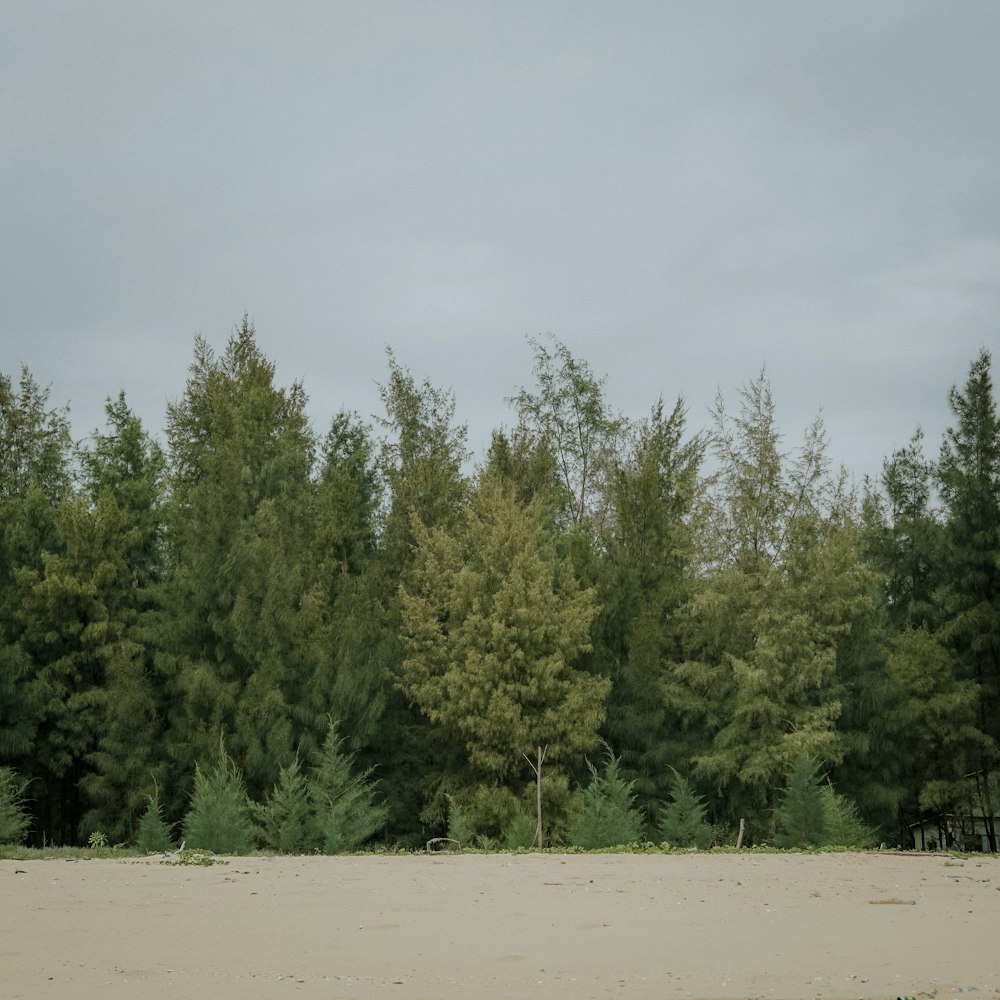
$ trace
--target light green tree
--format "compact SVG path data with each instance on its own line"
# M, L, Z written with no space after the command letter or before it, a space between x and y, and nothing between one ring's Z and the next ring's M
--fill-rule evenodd
M841 761L845 750L837 725L842 706L838 661L840 644L855 620L865 614L872 589L860 552L860 536L850 496L843 491L842 478L829 475L824 430L818 421L809 429L799 453L791 458L782 451L769 384L764 374L741 391L741 410L731 418L720 399L711 440L719 468L712 483L701 536L703 579L685 610L685 640L691 661L678 668L693 701L700 699L711 734L710 745L694 757L694 774L703 786L715 786L717 808L731 822L745 815L753 833L761 833L787 764L803 752L829 764Z
M542 444L555 461L561 490L563 515L568 525L580 527L590 522L600 525L607 504L606 483L609 462L623 421L611 411L604 394L604 379L597 377L586 362L573 356L565 344L550 336L547 343L538 338L528 338L534 353L535 391L522 387L511 399L519 416L519 435L528 442Z
M589 631L595 612L594 593L579 588L565 558L558 557L535 504L521 506L509 485L489 475L480 482L459 531L449 532L413 521L417 545L414 565L401 594L405 650L402 689L454 744L464 748L477 779L517 789L527 756L540 786L542 761L571 761L596 744L609 681L579 671L573 664L589 647Z

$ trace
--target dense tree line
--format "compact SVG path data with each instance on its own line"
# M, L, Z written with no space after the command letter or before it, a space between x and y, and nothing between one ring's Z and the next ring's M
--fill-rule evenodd
M887 843L908 845L907 826L928 815L995 816L1000 807L1000 432L987 351L972 361L966 383L949 391L953 421L936 455L927 456L921 435L886 460L880 481L857 485L831 466L820 420L790 449L781 438L766 372L743 386L733 408L720 396L707 429L691 431L684 404L655 403L644 421L626 421L608 406L603 380L556 339L534 341L534 381L512 394L513 427L496 431L486 455L470 456L451 395L415 378L390 355L377 423L341 412L323 437L309 425L303 386L279 387L246 319L219 355L198 339L184 392L168 409L164 444L149 435L122 395L107 402L107 429L74 445L67 416L27 372L0 376L0 778L29 814L31 840L73 844L100 830L112 842L133 842L151 822L192 823L190 808L215 780L236 779L258 830L303 849L337 840L355 795L387 843L411 845L460 827L467 838L600 839L602 809L633 839L688 835L692 842L731 841L743 819L748 842L788 836L793 809L870 827Z

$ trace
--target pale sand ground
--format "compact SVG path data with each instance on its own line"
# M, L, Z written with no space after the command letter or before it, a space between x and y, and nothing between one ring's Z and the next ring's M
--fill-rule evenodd
M780 856L747 854L714 856L429 856L338 858L245 858L210 867L170 866L152 861L0 861L0 998L253 1000L284 997L460 1000L533 997L876 998L902 994L989 997L1000 993L1000 859L987 857L958 861L941 856L860 855Z

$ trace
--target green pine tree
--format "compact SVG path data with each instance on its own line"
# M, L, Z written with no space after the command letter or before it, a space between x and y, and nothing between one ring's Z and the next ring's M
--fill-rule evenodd
M509 851L524 850L530 849L536 846L536 818L525 812L518 812L508 823L503 832L503 840L505 848Z
M863 560L853 501L841 477L829 474L823 425L818 419L807 431L802 448L791 458L783 452L769 384L764 373L742 391L741 413L730 419L720 398L711 441L719 464L700 525L702 576L682 615L682 630L689 659L676 670L684 684L673 694L689 706L710 735L710 745L692 758L695 779L718 790L715 806L720 819L731 822L746 817L753 836L763 835L787 761L802 750L834 764L843 758L846 742L837 727L843 703L838 661L841 643L871 601L872 586Z
M26 784L20 780L14 771L8 767L0 767L0 844L19 844L23 842L30 826L30 818L27 812L25 795Z
M590 764L591 781L582 794L579 813L569 826L568 837L570 845L586 849L600 849L633 843L641 840L643 829L643 817L636 808L632 782L626 780L619 774L619 761L609 753L604 766L600 772Z
M684 658L678 613L693 594L693 511L698 493L697 472L703 449L700 438L684 442L685 414L680 400L668 415L659 401L646 421L627 429L624 448L612 461L608 482L611 512L603 531L604 570L598 582L601 611L594 628L594 660L613 681L606 705L605 738L621 761L623 776L634 781L638 805L652 831L657 804L669 794L670 760L690 759L705 748L703 730L686 706L673 697L677 681L675 665Z
M956 423L946 434L937 471L945 510L945 563L948 575L944 593L945 620L939 635L954 653L961 678L973 681L978 691L978 726L986 738L971 769L980 773L978 811L986 817L990 851L1000 850L1000 830L993 823L1000 807L991 794L992 776L1000 771L1000 422L991 375L991 355L985 348L971 366L965 387L952 389L948 398Z
M252 817L251 805L242 776L231 758L222 750L216 763L206 772L196 765L194 787L189 810L183 821L183 836L188 847L223 854L246 854L252 851L257 833Z
M310 798L309 785L297 758L292 763L280 770L277 783L266 801L255 810L262 840L265 846L282 854L301 854L309 852L318 846L314 835L316 823L314 806Z
M509 483L490 473L480 481L461 525L451 532L414 523L417 544L414 563L401 594L406 655L402 667L402 688L428 718L450 751L438 759L459 768L451 773L452 787L504 785L516 800L522 792L525 756L534 768L540 748L547 747L547 768L554 776L559 766L581 760L585 751L596 744L609 682L579 669L578 660L589 649L589 631L596 610L593 592L579 587L568 559L557 553L537 504L521 505Z
M854 803L836 791L831 783L827 783L822 788L824 812L824 846L833 846L860 849L872 847L875 843L875 832L864 823Z
M447 830L447 836L461 845L470 845L475 837L475 832L466 819L465 810L454 796L448 794L447 798L448 808L447 817L448 821Z
M172 850L174 846L172 824L168 824L165 820L158 790L147 796L147 807L138 824L135 837L135 847L143 853L160 853Z
M311 797L314 804L318 839L325 854L342 854L355 850L385 826L388 816L388 807L376 800L377 786L371 779L371 769L358 774L354 772L355 754L343 752L344 738L339 735L334 724L330 722L325 740L317 757L309 779Z
M310 533L315 441L305 413L306 397L299 383L286 389L275 385L275 366L260 352L252 325L246 317L219 357L199 338L183 399L168 408L169 476L168 533L173 570L165 587L159 638L162 668L168 678L169 723L165 741L177 773L191 775L194 762L211 758L218 732L227 733L227 744L255 799L274 786L280 767L291 762L297 747L321 742L324 716L303 701L302 682L307 678L322 684L329 672L316 669L324 647L317 637L323 613L317 606ZM314 699L324 708L322 692Z
M798 755L788 769L785 790L775 813L775 843L782 848L801 848L822 846L827 843L827 805L818 774L818 764L805 752Z
M696 793L687 780L676 771L673 776L670 803L664 807L660 815L659 828L660 837L672 846L706 849L711 845L712 829L706 820L707 811L704 799Z

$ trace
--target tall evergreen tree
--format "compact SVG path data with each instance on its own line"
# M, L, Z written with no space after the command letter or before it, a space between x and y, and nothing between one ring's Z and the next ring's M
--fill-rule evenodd
M336 416L321 449L321 467L314 501L311 567L317 595L324 612L323 633L315 638L322 646L314 668L324 674L327 682L310 680L298 699L299 706L325 727L329 713L334 712L353 750L367 746L375 737L386 707L392 656L399 648L385 608L377 572L377 522L384 489L377 465L376 445L368 427L351 414L341 413ZM323 728L314 743L301 747L306 758L312 755L325 737Z
M770 388L764 373L742 390L740 414L731 419L719 400L712 443L719 466L712 488L702 540L705 578L686 610L685 638L693 659L677 669L693 701L698 699L712 732L711 745L694 759L694 775L717 788L716 802L724 818L733 821L745 814L752 832L762 833L786 764L803 751L829 764L841 761L845 748L836 727L842 706L837 664L839 643L863 608L869 590L850 502L839 478L830 477L822 425L818 420L807 432L802 449L793 459L782 452Z
M619 756L623 777L633 783L638 805L651 830L657 808L667 796L671 761L692 757L695 749L686 737L690 723L671 694L677 684L671 666L683 659L677 612L691 597L694 578L692 563L694 554L692 514L698 491L698 469L703 449L701 439L684 440L686 422L682 400L667 414L659 401L648 420L628 430L628 448L611 462L608 484L611 511L603 537L606 568L599 583L600 612L594 634L612 678L604 732L613 752Z
M33 661L21 642L25 625L22 612L24 593L18 575L25 570L42 571L43 552L58 553L62 547L55 527L59 504L71 494L71 442L66 408L49 408L49 392L41 388L27 369L22 367L19 382L0 372L0 762L7 762L30 777L34 775L39 756L32 751L48 698ZM47 824L40 822L35 829L45 832Z
M942 768L937 751L899 753L900 743L912 744L911 727L916 726L925 734L923 696L927 694L920 666L927 656L939 663L927 644L942 622L940 595L944 577L942 524L934 505L935 489L933 466L924 456L922 434L918 431L907 446L896 451L884 464L879 491L869 486L864 503L862 545L875 588L869 614L855 622L841 644L839 670L844 689L844 707L839 725L845 741L845 760L833 770L837 781L849 789L867 819L905 843L905 825L920 818L927 785L947 778L951 767ZM937 674L936 689L942 692L943 675Z
M148 436L122 394L107 403L108 432L96 435L81 457L84 490L90 504L90 519L102 526L102 547L90 558L87 570L92 576L107 616L107 634L98 649L100 676L89 698L96 717L96 747L88 756L89 768L79 779L90 806L80 823L82 837L90 830L104 831L113 841L131 841L152 789L166 778L162 734L164 686L154 667L154 639L163 557L163 505L165 462L160 446Z
M983 791L991 787L990 778L1000 766L1000 427L991 375L991 355L984 349L972 364L964 389L952 388L948 398L956 423L947 431L937 470L945 509L946 559L948 574L945 603L946 620L940 634L957 655L961 677L975 681L979 694L979 729L988 737L977 762ZM986 818L991 851L998 850L998 833L992 821L1000 805L985 794L981 806Z
M171 573L165 593L161 665L171 684L168 747L179 773L190 774L195 763L211 760L222 734L253 795L260 797L277 779L280 766L291 762L302 734L290 704L291 689L308 666L301 663L314 649L302 637L315 633L320 613L307 597L310 588L308 534L314 443L305 412L306 397L299 384L285 390L274 385L275 366L262 355L246 317L219 358L199 338L184 397L167 409L171 496L169 507Z
M608 467L623 422L611 410L604 396L604 380L596 377L587 363L573 356L567 346L551 336L547 345L537 338L528 338L534 352L536 386L534 392L522 387L511 399L517 408L521 433L530 441L542 442L555 459L562 493L563 514L568 525L580 527L589 523L602 524L607 502L605 483Z
M363 685L371 718L377 711L380 722L366 746L359 743L357 728L352 735L362 769L378 765L385 797L391 808L389 828L402 842L419 843L426 839L426 824L444 821L440 810L427 809L429 798L441 799L429 790L439 784L442 760L453 752L399 688L404 654L400 639L402 620L399 591L412 569L416 543L416 525L448 531L458 522L468 502L469 483L462 468L468 459L465 425L455 422L455 397L424 380L421 384L388 352L388 380L379 387L386 414L380 421L383 431L378 468L388 491L381 513L378 555L365 581L353 591L351 600L364 619L353 618L345 639L356 650L360 642L370 652L363 658L350 655L355 668L349 680L352 686L358 685L357 666L364 671ZM344 692L343 674L337 688Z

